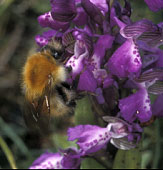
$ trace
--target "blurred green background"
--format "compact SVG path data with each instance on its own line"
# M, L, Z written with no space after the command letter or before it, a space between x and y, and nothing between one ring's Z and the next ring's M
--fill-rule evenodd
M40 27L37 21L38 16L50 10L50 5L49 0L0 0L0 138L0 143L6 148L5 144L7 144L11 152L7 153L10 155L12 154L18 168L28 168L35 159L42 153L47 150L55 152L59 147L66 148L75 144L66 142L66 136L60 132L52 134L51 138L42 138L38 135L29 132L24 124L23 115L23 104L24 98L21 92L20 84L21 80L21 71L27 56L35 52L37 48L34 39L35 35L42 33L44 29ZM138 168L163 168L163 162L161 161L163 158L162 152L163 142L163 120L158 120L152 125L145 129L142 146L140 153L137 153L138 156L134 158L136 163L138 157L142 154L142 158ZM130 0L133 10L132 19L135 21L145 18L149 19L156 23L163 21L163 14L161 11L157 13L151 12L145 4L143 0ZM86 123L96 124L95 115L91 111L89 104L89 99L85 98L80 101L77 107L75 120L77 124L88 124ZM98 167L103 167L100 163L92 159L87 159L83 162L82 169ZM10 165L3 151L0 146L0 168L10 168ZM130 165L126 168L135 168L135 164L130 163ZM89 119L87 116L89 111ZM115 168L120 168L114 165ZM118 153L122 155L124 153Z

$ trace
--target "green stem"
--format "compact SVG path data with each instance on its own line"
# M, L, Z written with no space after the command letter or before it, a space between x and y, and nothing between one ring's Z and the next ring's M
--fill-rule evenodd
M157 169L158 167L159 162L161 153L161 145L160 130L160 125L159 120L156 120L155 125L156 140L155 149L155 153L153 163L153 169Z
M0 135L0 146L5 154L9 162L12 169L17 169L13 154L12 153L10 149L9 148L6 143Z

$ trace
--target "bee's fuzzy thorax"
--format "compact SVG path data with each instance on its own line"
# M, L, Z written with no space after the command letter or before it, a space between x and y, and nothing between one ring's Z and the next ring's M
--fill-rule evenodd
M66 73L65 69L62 65L58 65L57 63L52 56L48 53L37 53L32 56L28 58L26 63L23 69L23 86L25 89L26 94L29 99L33 99L41 96L44 90L47 85L49 78L49 74L52 78L52 86L54 86L59 83L66 80Z

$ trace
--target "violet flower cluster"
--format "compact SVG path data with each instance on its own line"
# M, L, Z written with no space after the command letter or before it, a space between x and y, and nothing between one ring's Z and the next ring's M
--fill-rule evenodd
M108 142L110 142L119 149L128 150L135 147L141 138L143 124L145 124L154 117L163 117L163 107L162 103L163 97L163 51L159 48L163 43L163 23L155 24L146 19L134 22L130 19L131 13L131 7L128 1L124 0L125 4L123 8L117 0L112 1L108 0L51 0L51 11L41 15L38 19L39 24L43 27L51 28L42 34L36 36L36 41L39 46L42 47L48 44L52 37L57 36L61 37L64 45L72 43L71 47L66 47L67 59L64 67L71 67L72 71L67 81L71 84L74 80L78 79L77 91L83 91L90 92L95 94L95 99L101 107L105 106L107 111L103 119L107 122L107 126L103 127L92 125L79 125L73 128L69 128L67 133L69 142L76 140L80 149L70 148L55 154L49 153L43 154L39 159L35 161L31 168L41 169L45 168L60 169L72 169L79 168L81 162L84 158L106 147ZM163 8L163 0L144 0L150 9L155 12ZM113 86L118 94L118 101L108 91ZM151 93L159 96L152 105L150 98ZM114 107L108 112L108 107L109 103L114 103ZM68 33L73 37L73 42L67 42L72 40L67 38ZM110 113L114 112L114 116Z

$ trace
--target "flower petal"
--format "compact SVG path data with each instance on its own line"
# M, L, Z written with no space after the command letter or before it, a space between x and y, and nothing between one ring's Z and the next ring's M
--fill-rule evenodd
M79 150L77 150L73 148L70 148L66 150L61 150L60 153L48 153L48 152L43 154L34 162L30 168L31 169L74 169L79 168L81 161L80 155L78 151Z
M97 126L89 125L80 125L73 128L70 128L68 131L68 139L69 141L78 140L77 143L80 147L81 153L84 155L89 155L91 153L97 152L99 150L105 147L107 143L110 139L110 136L107 128L101 128Z
M144 0L148 6L152 11L157 12L159 10L163 9L163 1L161 0Z
M69 22L75 18L76 14L76 8L75 1L73 0L51 0L52 10L52 15L53 19L58 21L65 22Z
M103 24L103 15L98 7L95 6L97 5L95 5L89 0L81 0L81 4L84 9L94 22L102 26Z
M57 153L56 154L50 153L45 153L43 154L34 162L30 168L31 169L62 169L61 161L63 158L63 156L61 154Z
M104 104L105 102L104 95L103 97L103 92L101 88L97 88L95 94L96 92L97 97L96 95L96 98L99 104Z
M81 26L86 25L88 21L88 16L82 7L78 7L77 10L77 15L74 19L73 21L78 27Z
M57 31L53 30L50 30L45 32L41 35L37 35L35 38L37 44L41 47L42 47L48 44L48 43L51 39L52 37L56 36L60 36L63 34L59 33L61 34L58 33L57 35Z
M90 55L89 54L89 53L85 45L82 41L78 40L77 40L75 44L75 54L70 58L66 64L66 67L70 67L71 65L72 69L72 73L71 71L72 77L74 80L76 76L84 69L84 65L83 60Z
M93 4L97 6L104 15L108 12L108 7L107 0L90 0Z
M48 44L49 40L48 42L48 39L43 36L39 35L36 35L35 40L37 44L41 47L42 47Z
M126 120L130 122L132 122L138 118L140 121L141 122L145 122L149 121L152 116L151 105L148 93L145 87L144 88L140 88L135 94L133 94L126 98L120 100L119 105L120 111L122 115L122 117Z
M76 88L80 91L82 91L95 92L95 91L97 87L97 83L96 79L95 79L93 74L92 73L89 69L85 70L80 76L79 82L78 84L78 88Z
M48 12L38 17L38 21L41 26L44 27L49 27L55 30L63 31L63 32L67 30L69 28L70 24L67 22L60 22L53 19L51 15L51 12Z
M132 39L129 39L117 49L109 60L108 63L108 67L112 74L122 78L125 77L127 77L133 74L139 74L140 71L142 67L141 57L140 56L137 45L134 43Z
M70 148L66 150L63 150L64 157L63 158L61 162L61 163L65 170L66 169L78 169L80 167L81 161L80 154L78 153L79 151L75 149Z

